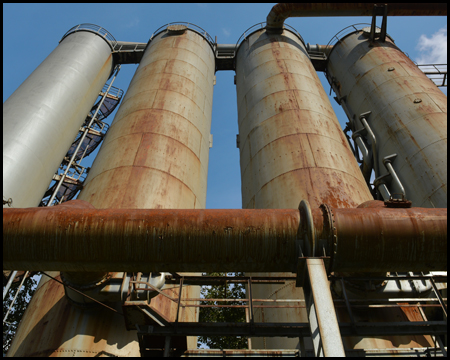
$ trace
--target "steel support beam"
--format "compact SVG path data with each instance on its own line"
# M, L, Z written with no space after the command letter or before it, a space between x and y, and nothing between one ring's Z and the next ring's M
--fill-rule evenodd
M340 332L326 271L323 260L310 258L306 260L307 269L309 282L304 286L305 298L311 331L311 336L314 348L315 357L345 357L345 353Z

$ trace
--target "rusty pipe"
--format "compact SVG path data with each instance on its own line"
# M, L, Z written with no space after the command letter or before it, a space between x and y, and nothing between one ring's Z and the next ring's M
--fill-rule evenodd
M361 205L357 208L333 209L325 205L321 205L320 209L312 209L316 240L315 253L308 256L330 256L328 271L353 272L416 271L447 269L447 209L413 208L387 208L382 201L370 201L367 206ZM307 230L302 221L299 233L303 233Z
M291 3L279 3L273 7L267 17L267 29L281 29L286 19L290 17L325 17L348 16L373 16L375 6L384 6L384 3ZM413 16L417 15L426 16L447 16L447 3L388 3L387 12L387 16Z
M303 227L307 222L305 213L294 209L220 210L95 209L85 201L75 200L62 205L48 208L3 208L3 268L27 268L35 270L83 271L166 271L170 272L235 271L296 272ZM331 270L351 272L374 271L414 271L445 270L447 266L447 209L435 209L413 208L405 209L376 207L349 209L334 209L325 205L311 211L317 240L316 253L305 256L322 256L321 250L325 248L325 255L331 257Z

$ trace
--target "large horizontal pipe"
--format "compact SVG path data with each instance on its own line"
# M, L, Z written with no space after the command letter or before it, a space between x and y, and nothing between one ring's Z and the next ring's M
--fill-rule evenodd
M376 5L384 7L385 3L279 3L273 7L267 17L267 29L278 29L282 28L285 20L290 17L325 17L348 16L372 16ZM390 16L447 16L447 3L387 3L387 15Z
M8 209L3 209L3 268L31 269L42 271L154 271L187 272L237 271L270 272L296 272L300 248L306 253L305 236L309 231L303 224L314 224L316 242L315 253L304 254L322 256L322 248L327 256L331 255L332 271L412 271L447 270L447 209L406 209L382 208L332 209L326 206L312 211L312 223L305 212L291 209L233 210L184 210L94 209L92 205L82 200L75 200L56 207Z

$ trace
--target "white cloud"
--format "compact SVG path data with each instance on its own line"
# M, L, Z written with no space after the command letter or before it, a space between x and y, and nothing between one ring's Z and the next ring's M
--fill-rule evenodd
M440 29L429 38L425 35L421 35L418 42L416 49L420 51L421 53L419 57L415 60L419 64L447 64L447 27Z
M225 37L229 37L231 33L228 29L222 28L222 31Z

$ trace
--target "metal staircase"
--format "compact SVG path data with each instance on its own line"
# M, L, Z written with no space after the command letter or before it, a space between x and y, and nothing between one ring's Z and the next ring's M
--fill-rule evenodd
M85 179L89 171L89 168L81 165L81 161L87 156L91 154L101 143L109 127L104 121L116 108L120 101L123 95L123 90L114 87L107 83L99 94L99 99L91 109L71 146L62 161L57 172L53 177L50 187L46 192L39 206L52 206L73 199L82 188ZM117 76L118 68L115 72Z

